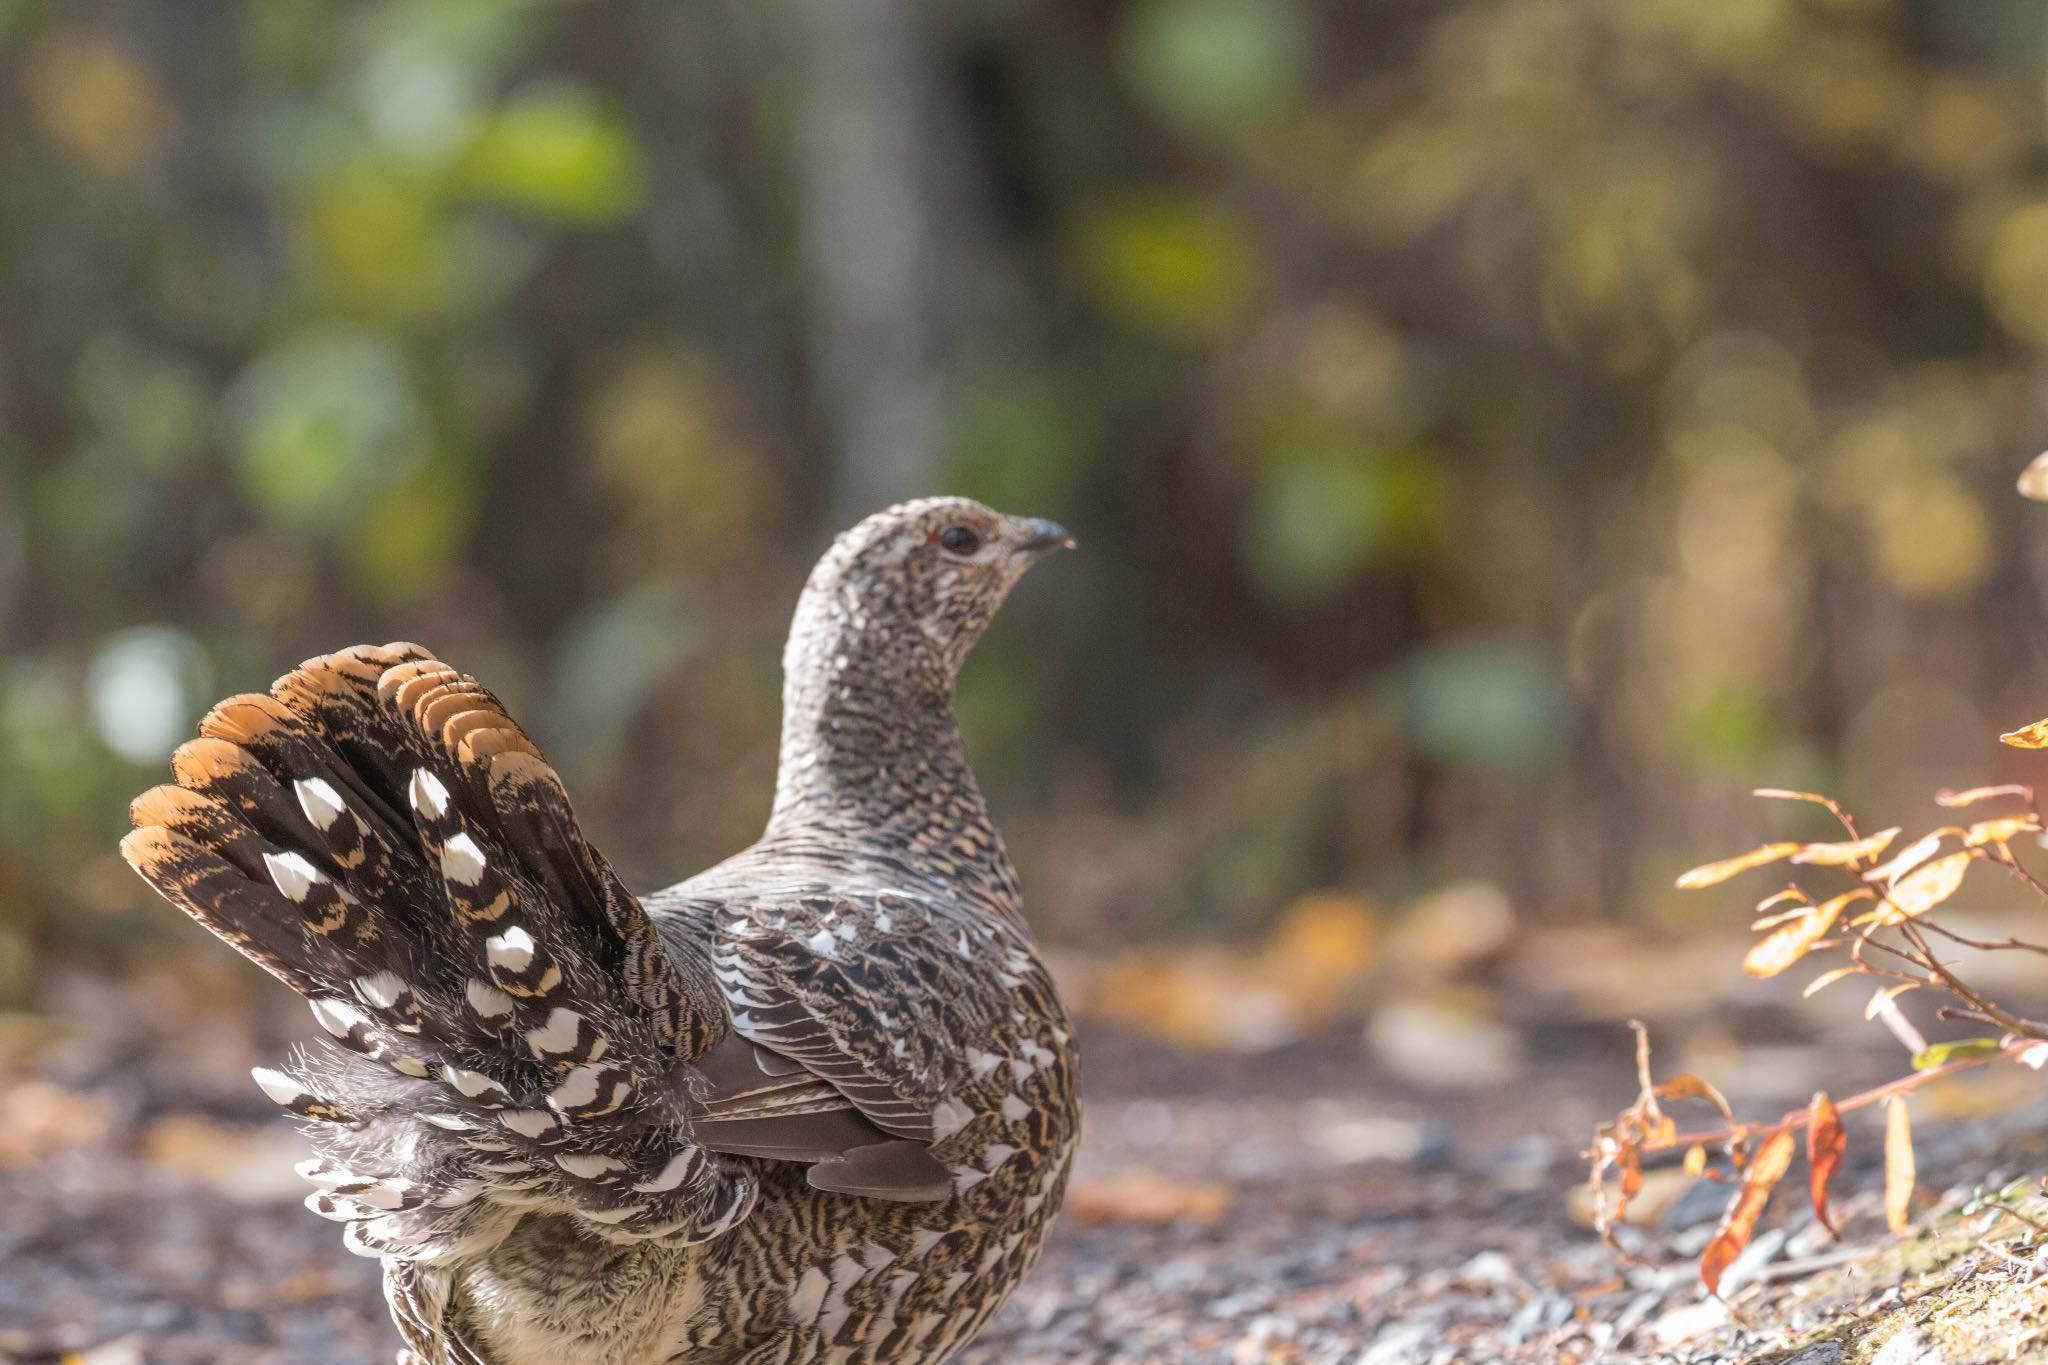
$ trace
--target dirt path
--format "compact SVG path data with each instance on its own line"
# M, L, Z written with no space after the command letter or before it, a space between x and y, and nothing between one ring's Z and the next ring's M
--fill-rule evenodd
M1773 1365L1961 1365L1966 1361L2048 1359L2048 1293L1947 1217L1946 1235L1897 1244L1882 1236L1872 1173L1855 1152L1840 1181L1850 1243L1835 1246L1789 1198L1730 1277L1738 1317L1700 1294L1690 1263L1719 1213L1714 1189L1677 1195L1654 1233L1629 1232L1648 1263L1628 1266L1567 1214L1578 1144L1625 1082L1583 1032L1543 1041L1551 1066L1510 1095L1421 1098L1367 1075L1345 1039L1256 1059L1202 1058L1120 1036L1097 1037L1089 1055L1090 1125L1068 1210L1036 1274L963 1361L976 1365L1186 1362L1430 1365L1446 1362L1769 1362ZM149 1362L387 1362L393 1348L371 1264L346 1255L329 1225L304 1212L290 1167L297 1138L240 1094L168 1107L146 1056L102 1067L87 1090L30 1078L9 1090L0 1124L0 1360L85 1365ZM2008 1108L1990 1120L1937 1126L1921 1140L1928 1216L1962 1205L1976 1179L2017 1177L2048 1163L2040 1138L2048 1111Z

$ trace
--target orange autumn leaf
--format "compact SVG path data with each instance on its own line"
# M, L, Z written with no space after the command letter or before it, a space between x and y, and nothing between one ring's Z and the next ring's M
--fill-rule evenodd
M1812 1203L1817 1218L1838 1241L1841 1235L1830 1217L1827 1206L1829 1185L1843 1158L1846 1145L1846 1134L1836 1107L1826 1092L1821 1090L1814 1096L1810 1109L1811 1119L1807 1135L1807 1152L1810 1170L1809 1186Z
M1749 869L1784 859L1800 849L1802 845L1792 842L1779 842L1765 845L1738 856L1693 868L1681 875L1676 882L1676 888L1690 890L1713 886Z
M1972 825L1965 831L1964 840L1967 847L1979 847L1990 843L2003 844L2022 833L2036 833L2041 831L2041 823L2030 814L1982 821Z
M1790 858L1793 863L1826 866L1850 866L1867 858L1875 858L1887 848L1901 831L1895 827L1858 840L1808 844Z
M1710 1102L1725 1120L1733 1123L1733 1113L1726 1099L1714 1085L1694 1073L1678 1073L1656 1087L1654 1093L1658 1099L1674 1101L1701 1099Z
M1832 810L1836 808L1836 803L1828 797L1818 794L1799 790L1765 787L1753 789L1752 795L1759 798L1802 801L1824 806Z
M1745 957L1742 965L1745 972L1756 977L1770 977L1784 971L1803 957L1833 926L1845 906L1873 894L1867 890L1856 890L1836 897L1810 910L1800 920L1784 925L1756 944Z
M1890 860L1863 873L1865 881L1884 881L1890 884L1932 858L1948 834L1961 834L1960 828L1944 827L1928 834L1895 853Z
M1944 789L1936 794L1936 803L1945 807L1960 807L1995 797L2012 796L2031 801L2033 796L2032 788L2018 784L2005 784L1967 789L1961 792Z
M1909 1116L1904 1098L1895 1094L1888 1097L1885 1154L1886 1183L1885 1202L1887 1225L1894 1234L1904 1234L1909 1224L1910 1205L1916 1179L1916 1167Z
M1725 1271L1747 1245L1773 1188L1788 1170L1796 1147L1795 1133L1788 1129L1773 1134L1758 1150L1745 1175L1743 1183L1715 1235L1702 1255L1699 1274L1709 1293L1718 1293L1718 1286Z
M2048 451L2032 459L2019 476L2017 482L2017 489L2025 497L2038 501L2048 501Z
M1860 966L1848 966L1832 968L1815 977L1802 991L1802 998L1809 998L1830 985L1848 976L1858 974L1863 970Z
M1959 889L1970 864L1977 855L1967 850L1932 860L1900 878L1887 892L1877 911L1866 917L1881 925L1890 925L1922 914L1946 901Z
M2040 749L2048 746L2048 719L2043 719L2013 731L2000 735L2001 742L2014 747L2026 749Z
M1163 1224L1184 1221L1204 1225L1217 1223L1226 1215L1236 1196L1230 1186L1218 1182L1180 1179L1143 1167L1133 1167L1102 1178L1076 1183L1067 1198L1066 1211L1083 1225L1092 1226L1133 1223Z

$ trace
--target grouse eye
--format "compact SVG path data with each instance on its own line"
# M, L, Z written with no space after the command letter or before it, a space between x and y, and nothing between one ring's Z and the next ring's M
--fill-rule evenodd
M963 524L953 524L945 528L938 536L939 543L947 552L963 557L973 555L982 545L981 536L972 528Z

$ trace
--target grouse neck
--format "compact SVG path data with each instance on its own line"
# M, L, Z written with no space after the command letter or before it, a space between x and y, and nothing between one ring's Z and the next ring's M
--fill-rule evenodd
M951 676L920 638L859 628L836 613L801 609L785 658L784 711L776 798L767 833L769 841L810 840L818 835L895 862L912 853L939 858L950 877L998 890L1013 887L1014 877L969 763L954 711Z

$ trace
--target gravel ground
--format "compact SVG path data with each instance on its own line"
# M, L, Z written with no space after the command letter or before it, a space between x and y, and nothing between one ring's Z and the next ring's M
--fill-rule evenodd
M962 1360L970 1365L1203 1362L1376 1365L1770 1362L1774 1365L1961 1365L1965 1360L2048 1359L2033 1341L2048 1313L2031 1271L2001 1259L1965 1229L1903 1245L1883 1236L1868 1151L1855 1147L1838 1185L1849 1243L1832 1244L1789 1196L1729 1280L1733 1309L1701 1296L1691 1263L1719 1216L1719 1192L1706 1185L1676 1196L1655 1232L1628 1231L1644 1263L1629 1265L1566 1212L1581 1143L1627 1089L1604 1031L1538 1039L1547 1066L1507 1094L1416 1095L1370 1073L1353 1037L1252 1059L1214 1059L1116 1035L1090 1038L1088 1132L1068 1208L1034 1276ZM194 1107L188 1087L159 1084L147 1052L98 1063L88 1084L17 1080L0 1112L0 1360L88 1365L146 1362L388 1362L393 1349L372 1265L345 1254L329 1225L302 1211L290 1166L298 1139L238 1092ZM2042 1109L2002 1105L1973 1122L1929 1125L1920 1142L1926 1214L1960 1206L1978 1179L2013 1177L2047 1164ZM1996 1323L1994 1343L1978 1353L1943 1345L1973 1319Z

